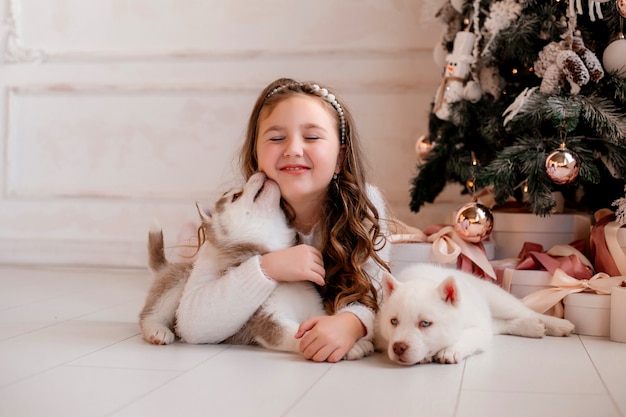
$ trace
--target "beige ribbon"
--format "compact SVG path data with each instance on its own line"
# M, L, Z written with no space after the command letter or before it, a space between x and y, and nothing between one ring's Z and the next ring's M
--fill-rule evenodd
M462 239L456 232L453 226L445 226L437 232L430 235L427 235L418 229L407 226L401 222L394 220L394 226L389 229L395 233L390 236L389 240L393 243L432 243L430 261L445 264L454 264L457 260L459 255L463 254L483 271L489 277L496 281L496 274L493 267L487 258L485 253L477 246Z
M571 277L561 269L556 269L553 275L551 282L552 288L543 289L530 294L523 298L523 303L533 310L540 313L544 313L553 307L557 306L561 300L570 294L590 290L598 294L610 294L613 288L626 278L622 276L611 277L605 273L598 273L588 280L582 280Z
M496 277L495 271L487 258L485 253L477 246L462 239L457 233L452 226L445 226L439 231L428 236L427 241L432 243L431 256L431 260L438 263L451 264L456 262L459 255L463 254L481 269L488 276L495 281Z

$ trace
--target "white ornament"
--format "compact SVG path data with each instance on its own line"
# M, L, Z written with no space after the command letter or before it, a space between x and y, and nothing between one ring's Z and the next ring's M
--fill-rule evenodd
M616 200L611 205L617 207L617 209L615 213L617 222L623 225L626 224L626 197L623 197ZM626 187L625 185L624 191L626 194Z
M446 65L444 69L444 76L442 84L437 90L433 112L436 116L442 120L449 120L451 115L450 112L449 104L456 102L466 98L467 91L465 90L466 82L470 74L470 66L473 61L472 51L476 37L473 33L465 31L461 31L456 34L452 53L446 55ZM475 91L475 86L471 86L470 88Z
M512 104L503 112L502 116L505 117L503 123L503 127L516 116L522 109L528 98L539 88L535 86L531 88L526 88L520 93Z
M603 56L603 63L604 67L607 72L616 72L620 78L626 78L626 40L622 34L620 38L609 44L605 50Z

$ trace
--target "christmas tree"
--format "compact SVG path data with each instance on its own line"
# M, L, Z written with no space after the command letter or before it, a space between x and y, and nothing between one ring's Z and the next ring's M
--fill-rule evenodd
M513 205L541 216L551 215L556 205L555 194L560 192L571 209L593 211L610 206L617 199L624 196L626 171L626 40L622 35L626 9L626 0L612 0L600 2L553 0L452 0L445 3L436 15L446 27L441 43L435 50L436 61L445 69L442 82L435 95L427 134L418 140L418 174L412 181L410 209L416 213L427 202L433 202L449 181L463 184L467 193L489 189L497 206Z

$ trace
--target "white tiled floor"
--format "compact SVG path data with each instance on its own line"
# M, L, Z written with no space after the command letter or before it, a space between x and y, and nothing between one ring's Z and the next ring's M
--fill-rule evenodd
M360 361L333 364L308 362L296 355L276 353L252 347L189 345L154 346L144 342L139 334L137 318L151 279L148 271L0 267L0 417L179 416L190 417L255 416L296 416L459 417L626 416L626 344L614 343L602 338L578 336L537 340L506 336L497 336L492 351L472 357L458 366L433 364L405 367L394 366L380 353Z

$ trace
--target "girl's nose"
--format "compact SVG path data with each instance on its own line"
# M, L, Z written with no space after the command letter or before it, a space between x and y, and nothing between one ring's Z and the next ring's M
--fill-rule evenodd
M302 141L296 137L289 135L286 141L286 145L284 151L284 157L295 157L302 156L303 150Z

